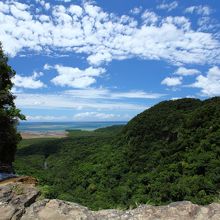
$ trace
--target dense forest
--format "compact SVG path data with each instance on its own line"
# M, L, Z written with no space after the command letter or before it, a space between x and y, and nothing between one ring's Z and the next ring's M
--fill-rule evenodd
M16 108L14 101L15 97L11 91L13 84L11 80L15 75L16 73L8 63L8 57L3 53L1 42L0 43L0 170L4 171L6 169L11 169L11 164L14 160L16 149L18 143L21 139L20 134L17 132L16 127L18 119L23 120L26 118L21 114L19 109ZM9 166L10 168L6 167Z
M200 204L206 204L219 200L220 186L220 98L218 97L202 101L197 99L181 99L173 101L165 101L158 104L138 115L125 126L114 126L94 131L69 131L69 137L61 139L43 139L23 140L17 151L15 166L17 173L34 176L39 179L42 195L49 198L57 198L76 202L87 206L93 209L134 207L139 204L164 204L174 201L188 200Z

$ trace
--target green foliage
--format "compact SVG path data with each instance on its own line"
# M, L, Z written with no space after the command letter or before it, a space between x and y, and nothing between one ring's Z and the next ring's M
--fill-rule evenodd
M87 206L93 209L114 208L125 208L134 207L143 203L160 205L175 201L188 200L200 204L207 204L213 201L219 201L220 184L220 97L203 101L192 99L185 99L162 102L140 114L123 127L111 127L94 131L70 131L68 138L52 140L42 139L26 140L22 142L17 153L17 159L15 164L17 172L21 174L32 175L38 178L43 189L43 193L46 197L63 199L76 202ZM47 169L43 166L47 162Z
M16 124L18 119L24 119L24 115L20 114L20 110L16 108L14 102L14 98L15 98L11 92L12 85L13 85L11 80L14 75L15 75L15 71L8 65L8 58L4 55L0 42L0 163L5 163L10 164L14 159L17 143L18 143L20 139L20 135L17 133L16 128Z

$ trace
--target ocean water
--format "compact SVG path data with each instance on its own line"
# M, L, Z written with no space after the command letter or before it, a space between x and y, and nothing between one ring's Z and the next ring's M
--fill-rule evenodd
M66 130L94 130L100 128L106 127L114 125L122 125L127 123L125 122L116 122L112 121L114 122L20 122L20 124L18 126L18 131L23 132L62 132Z
M1 173L0 171L0 181L6 179L13 177L15 177L15 175L14 174L6 173Z

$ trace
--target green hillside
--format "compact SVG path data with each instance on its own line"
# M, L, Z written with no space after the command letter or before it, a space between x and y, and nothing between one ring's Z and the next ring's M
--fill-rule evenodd
M162 102L138 115L125 126L115 126L91 132L79 131L71 131L68 138L51 140L23 140L18 150L15 165L17 173L35 176L39 179L43 194L49 198L57 198L77 202L94 209L107 208L124 208L133 207L140 203L163 204L173 201L189 200L199 204L207 204L213 201L219 201L220 185L220 97L202 101L195 99L184 99Z

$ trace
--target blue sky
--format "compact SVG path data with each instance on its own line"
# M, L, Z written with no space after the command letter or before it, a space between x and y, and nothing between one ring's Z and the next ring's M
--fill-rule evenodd
M17 96L16 101L17 105L27 117L27 121L127 121L144 110L161 101L186 97L191 97L203 99L220 95L220 0L183 0L179 1L157 0L110 0L85 1L75 0L58 0L54 1L44 0L2 0L0 4L0 40L3 44L3 48L10 58L9 63L17 72L14 82L13 93Z

